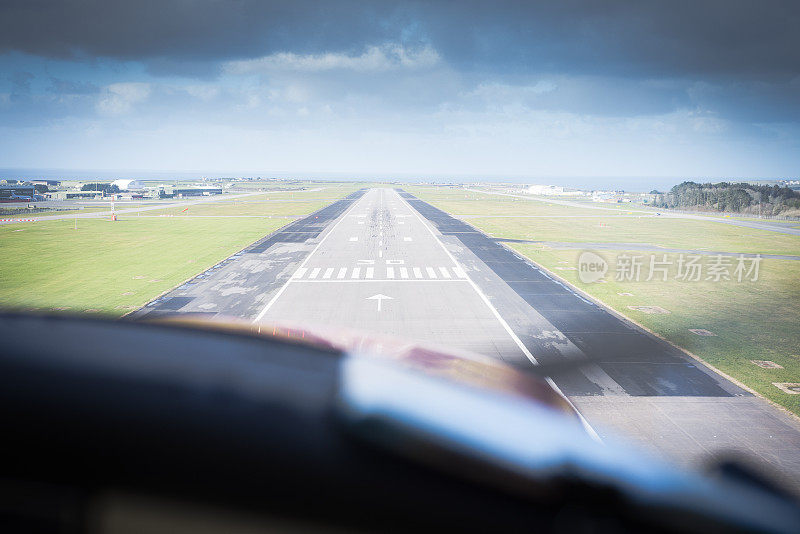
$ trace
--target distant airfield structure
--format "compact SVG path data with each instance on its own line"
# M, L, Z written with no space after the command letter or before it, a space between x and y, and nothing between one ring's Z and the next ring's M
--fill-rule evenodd
M112 182L111 186L117 186L120 191L141 190L145 188L144 184L141 180L131 179L117 179Z
M533 195L552 196L583 196L587 193L577 190L565 190L565 188L561 186L549 185L531 185L524 189L525 193Z

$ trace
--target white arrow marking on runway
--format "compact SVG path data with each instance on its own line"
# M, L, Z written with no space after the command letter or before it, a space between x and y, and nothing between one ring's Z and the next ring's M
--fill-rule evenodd
M393 299L393 297L391 297L381 294L377 294L370 297L367 297L366 300L377 300L377 311L381 311L382 307L382 301L386 299Z

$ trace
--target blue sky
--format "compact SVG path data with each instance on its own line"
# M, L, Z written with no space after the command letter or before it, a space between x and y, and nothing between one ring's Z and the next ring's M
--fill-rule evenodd
M800 173L800 12L797 2L597 2L574 0L556 3L454 2L233 2L205 1L5 2L0 13L0 168L124 169L240 173L350 173L354 175L511 178L575 176L749 178L797 177Z

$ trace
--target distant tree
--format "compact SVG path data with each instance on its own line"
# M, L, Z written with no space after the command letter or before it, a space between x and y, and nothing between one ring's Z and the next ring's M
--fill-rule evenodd
M657 195L661 193L658 190L654 189L650 191L650 194Z
M695 208L719 211L742 212L748 212L767 215L775 215L787 210L800 210L800 193L785 187L724 182L699 184L687 181L675 186L667 193L657 195L654 201L654 205L667 208Z

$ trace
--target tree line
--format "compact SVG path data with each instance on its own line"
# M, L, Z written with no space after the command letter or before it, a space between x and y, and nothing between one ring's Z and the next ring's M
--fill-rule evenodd
M653 205L664 208L681 208L726 212L748 213L764 215L793 215L800 214L800 192L785 187L724 182L716 183L698 183L687 181L673 187L666 193L655 192Z

